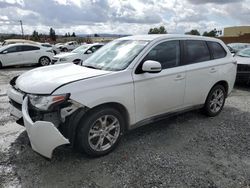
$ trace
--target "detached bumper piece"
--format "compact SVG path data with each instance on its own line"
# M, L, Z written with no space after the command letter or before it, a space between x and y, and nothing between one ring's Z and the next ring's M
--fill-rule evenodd
M39 121L33 122L31 118L30 117L28 109L28 97L25 97L23 101L22 108L23 120L31 143L32 149L42 155L48 158L52 157L53 150L60 145L69 144L69 142L58 130L53 123L45 121Z

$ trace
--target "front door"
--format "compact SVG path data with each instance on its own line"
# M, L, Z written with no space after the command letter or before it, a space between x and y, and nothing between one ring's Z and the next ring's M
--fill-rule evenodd
M176 110L182 107L184 99L185 83L185 79L186 75L184 67L180 65L180 41L176 40L172 41L167 41L156 44L143 59L133 76L134 82L136 113L137 122L150 117L166 113L172 111ZM162 66L162 71L159 73L144 73L140 70L142 66L142 63L147 60L152 60L160 62Z
M1 55L2 55L3 62L1 63L5 66L9 66L14 65L23 64L23 56L19 46L13 46L8 48L3 51ZM6 51L6 53L3 53L4 52Z

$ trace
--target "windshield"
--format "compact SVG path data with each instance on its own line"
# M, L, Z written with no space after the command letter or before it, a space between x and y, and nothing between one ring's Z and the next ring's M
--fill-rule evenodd
M126 40L116 40L114 41L109 43L101 48L97 51L89 58L83 63L83 66L96 67L94 68L105 70L117 71L125 69L141 51L148 43L148 41Z
M88 47L88 45L83 45L85 46L81 46L73 50L72 52L75 53L85 52L85 51Z
M244 49L237 53L239 54L236 55L240 56L245 57L250 57L250 48L245 48L247 49Z

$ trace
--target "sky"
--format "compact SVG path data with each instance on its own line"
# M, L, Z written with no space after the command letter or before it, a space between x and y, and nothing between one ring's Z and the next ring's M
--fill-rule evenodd
M148 30L153 27L158 27L163 25L167 29L168 33L183 33L195 28L201 32L212 30L213 28L222 29L229 26L250 25L250 0L0 0L0 33L21 33L19 20L22 20L25 34L30 34L35 30L41 33L48 33L51 26L55 30L57 34L64 34L67 32L79 34L107 33L116 34L147 34Z

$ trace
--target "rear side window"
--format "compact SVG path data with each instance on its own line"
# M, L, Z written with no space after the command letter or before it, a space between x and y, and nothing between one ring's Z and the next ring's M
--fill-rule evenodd
M23 52L24 51L28 51L39 50L40 48L39 47L31 46L21 46Z
M190 64L197 63L210 60L211 59L210 56L209 50L207 46L205 41L195 40L186 40L185 43L185 48L186 64Z
M226 52L222 46L218 43L216 42L212 42L210 41L206 43L208 44L208 45L212 54L213 58L216 59L222 58L226 56Z
M168 41L159 44L152 49L147 55L144 59L143 62L144 62L147 60L152 60L160 62L162 66L162 69L165 69L174 67L179 66L180 60L180 42L178 41Z

